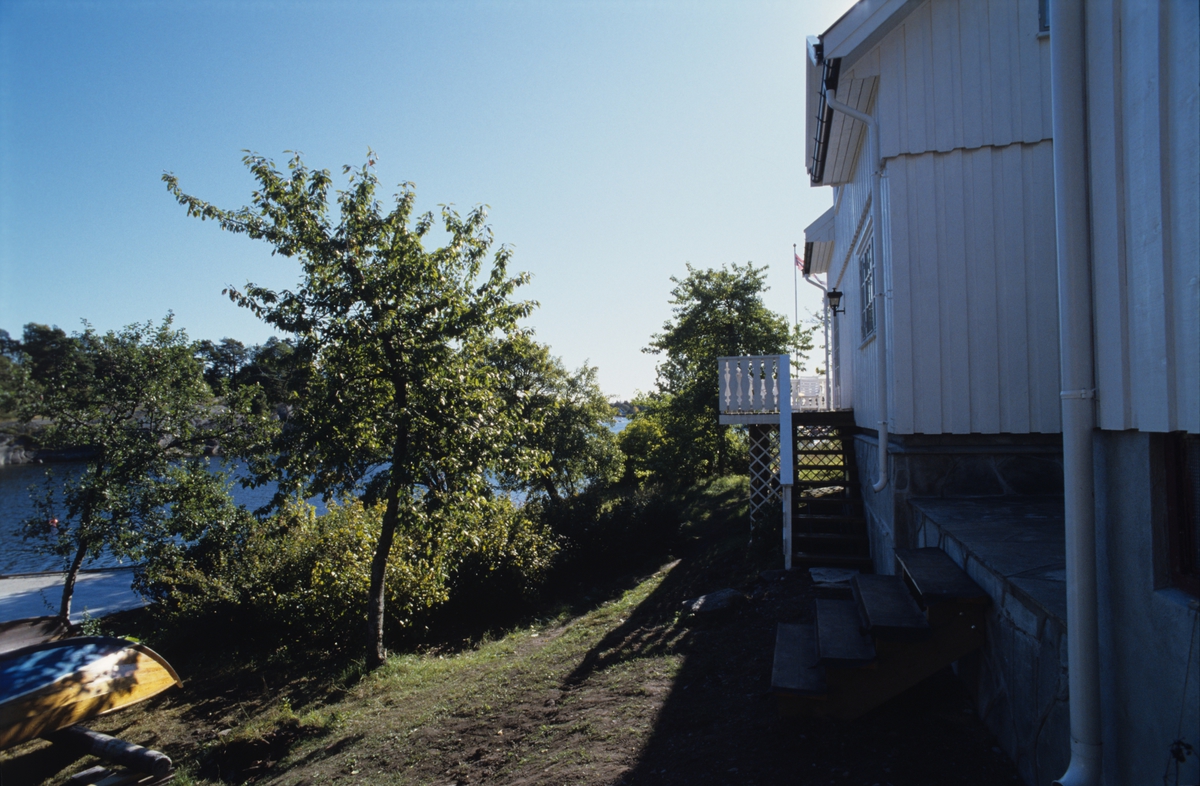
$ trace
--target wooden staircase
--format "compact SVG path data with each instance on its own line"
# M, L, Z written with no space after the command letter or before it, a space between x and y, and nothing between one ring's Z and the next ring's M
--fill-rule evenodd
M794 489L792 527L793 565L824 565L869 568L871 559L853 446L855 427L853 411L822 411L818 412L797 412L793 414Z
M941 550L934 548L895 551L897 576L861 574L851 579L852 599L817 599L815 624L778 624L771 689L777 695L781 715L803 714L849 720L859 717L984 644L984 616L989 598L983 590Z

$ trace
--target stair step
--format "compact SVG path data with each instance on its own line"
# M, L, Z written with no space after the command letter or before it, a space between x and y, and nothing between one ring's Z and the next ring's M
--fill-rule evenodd
M868 543L868 538L864 535L847 534L830 532L800 532L793 530L793 541L806 540L810 540L815 542L836 543L848 542L860 545Z
M799 514L793 518L794 525L801 523L808 522L812 524L852 524L861 526L865 526L865 518L860 516L824 515L826 514Z
M934 547L896 550L895 555L898 563L916 591L923 604L953 601L976 603L987 603L989 599L983 589L942 550Z
M827 690L824 667L818 661L815 626L808 624L793 624L779 623L777 629L771 685L773 691L790 694L810 696L824 694Z
M856 603L852 600L815 599L816 613L817 645L820 661L825 665L856 666L864 665L875 659L876 651L870 637L863 634Z
M864 627L873 636L896 638L917 638L928 635L930 628L928 620L915 601L901 577L878 574L861 574L851 578L851 586Z
M843 567L854 567L862 569L870 569L874 563L869 555L832 554L820 553L809 551L794 551L793 556L793 565Z

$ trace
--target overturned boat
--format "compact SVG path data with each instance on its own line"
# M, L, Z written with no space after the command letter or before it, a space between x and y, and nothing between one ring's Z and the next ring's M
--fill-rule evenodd
M78 637L34 645L0 655L0 750L103 714L112 712L150 698L181 682L173 668L159 655L144 645L123 639L106 637Z

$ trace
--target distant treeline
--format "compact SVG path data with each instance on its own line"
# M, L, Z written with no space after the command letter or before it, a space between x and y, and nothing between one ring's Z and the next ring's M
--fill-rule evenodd
M247 346L238 340L227 337L218 342L202 340L193 345L194 356L204 367L204 379L217 397L249 385L259 385L272 407L286 401L290 394L302 393L305 379L304 365L298 362L293 340L272 337L262 344ZM58 371L70 364L87 360L79 339L58 327L29 322L24 327L20 338L13 338L7 330L0 329L0 415L10 415L18 387L28 381L41 385L56 377Z

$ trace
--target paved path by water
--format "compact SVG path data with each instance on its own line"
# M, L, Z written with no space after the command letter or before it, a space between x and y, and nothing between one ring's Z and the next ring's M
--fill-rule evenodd
M146 602L131 589L133 568L82 572L78 576L72 606L72 622L78 623L87 615L100 617L120 611L142 607ZM0 622L31 617L48 616L57 613L61 600L63 573L42 573L0 578Z

